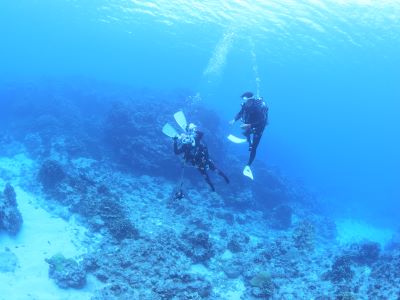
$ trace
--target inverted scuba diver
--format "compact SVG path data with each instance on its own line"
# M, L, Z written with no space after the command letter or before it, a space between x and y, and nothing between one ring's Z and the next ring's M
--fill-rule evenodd
M187 126L186 133L179 136L174 136L174 153L177 155L183 154L184 161L188 163L197 168L200 173L210 187L212 191L215 191L215 188L211 180L207 171L210 170L215 172L219 175L224 179L226 183L229 183L229 179L221 170L217 168L213 161L210 159L207 146L201 141L204 134L201 131L197 130L197 126L192 123ZM181 143L178 147L178 140Z

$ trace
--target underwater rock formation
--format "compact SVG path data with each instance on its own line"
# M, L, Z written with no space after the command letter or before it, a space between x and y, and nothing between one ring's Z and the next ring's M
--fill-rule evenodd
M331 281L334 283L351 282L355 274L351 266L351 258L347 256L339 256L337 257L336 257L332 265L330 270L324 274L323 278Z
M39 171L38 175L38 179L42 186L45 190L52 190L66 178L66 173L61 165L58 161L54 160L45 160L42 164Z
M178 299L198 299L207 298L211 293L211 284L207 280L200 276L189 273L191 262L183 253L184 245L174 232L170 231L161 234L153 238L144 237L136 240L125 240L118 244L112 244L105 241L103 245L95 252L87 255L84 260L85 269L89 272L93 273L100 281L112 284L113 289L108 288L102 292L103 295L107 294L110 298L99 298L102 299L113 299L113 297L121 297L133 289L140 295L145 295L147 291L152 291L154 298L149 298L143 297L143 299L173 299L174 296Z
M70 288L80 289L86 285L86 274L84 268L80 265L74 260L65 258L62 254L57 254L46 260L49 265L49 277L54 280L58 287L65 289Z
M231 252L236 253L241 252L245 250L246 246L249 242L250 239L249 238L246 234L242 233L237 233L233 234L229 241L227 245L227 250L228 248Z
M398 299L400 296L400 250L396 250L386 253L372 266L371 275L369 279L368 295L369 299Z
M3 192L3 195L0 195L0 229L5 231L11 235L16 235L19 231L22 225L23 221L21 213L19 212L14 189L10 184L7 184Z
M101 202L99 202L98 212L98 216L100 216L104 224L111 234L116 240L120 241L127 238L138 238L139 232L131 222L128 218L125 212L122 207L117 201L118 200L110 198L103 198Z
M232 259L234 260L229 260L225 262L224 263L222 268L226 276L231 279L235 279L242 275L245 269L245 265L241 260L237 259Z
M162 135L161 129L166 122L170 122L175 128L179 129L173 118L173 114L178 110L183 108L189 122L194 122L204 134L212 158L218 161L226 154L224 145L225 139L221 139L217 134L219 127L219 119L216 113L201 106L187 106L180 95L175 95L168 99L161 96L156 100L150 95L135 96L135 101L116 101L105 117L103 129L105 144L115 160L119 162L120 167L125 170L129 169L132 172L150 173L154 175L161 175L167 178L174 178L179 176L181 169L177 158L173 153L173 144L171 139Z
M380 244L376 242L366 241L362 241L364 242L356 243L352 244L349 249L345 251L346 256L347 256L355 263L361 265L367 265L369 266L376 262L379 258L381 250Z
M308 251L314 249L315 237L315 228L312 223L311 223L307 221L302 221L300 222L299 222L294 230L292 239L293 237L294 244L297 249L302 250Z
M192 259L194 263L204 263L208 261L215 254L211 240L208 233L200 231L188 230L182 233L182 239L186 242L184 246L184 251L187 256Z
M138 230L129 219L126 211L117 194L113 192L107 186L107 182L103 181L102 177L109 172L99 167L92 166L91 168L78 165L70 165L68 167L63 167L56 161L51 160L44 163L39 173L39 177L43 186L46 187L44 191L51 196L51 199L57 200L61 205L66 206L71 212L80 214L93 230L97 231L102 228L106 228L113 238L119 241L128 238L137 238L139 234Z
M256 274L252 277L250 281L251 293L254 297L264 299L270 299L273 295L275 287L275 286L269 273L264 271L265 272L260 272Z
M104 124L105 141L114 157L120 164L125 169L146 171L163 170L166 176L169 174L164 171L168 170L172 171L176 169L176 160L172 154L172 141L160 135L160 131L168 116L172 116L174 112L168 103L156 101L144 102L143 99L129 103L117 102L109 112Z
M29 181L37 175L31 186L34 191L39 185L53 212L65 211L68 217L73 214L88 228L88 235L95 236L96 248L89 247L81 265L65 258L48 260L52 278L62 287L78 287L83 285L85 273L90 273L104 284L96 293L93 300L132 299L150 300L179 299L230 299L224 292L229 291L240 299L395 299L399 298L400 276L399 238L383 251L375 242L356 243L347 247L336 243L336 223L323 213L312 195L280 174L278 170L266 168L260 160L254 166L257 177L251 184L241 173L245 159L231 155L225 137L218 128L222 123L216 114L204 108L186 106L178 92L169 97L149 91L131 92L120 92L113 90L108 98L99 93L96 86L89 96L101 103L111 100L102 111L83 109L81 103L70 103L71 109L64 107L66 118L60 108L45 109L44 103L38 106L28 94L24 95L28 100L19 111L18 116L27 122L19 127L20 133L1 137L1 142L21 142L41 167L39 171L26 172L21 180ZM173 153L171 140L161 134L161 127L166 121L176 126L172 114L182 108L190 122L195 122L205 133L205 140L216 163L231 179L231 185L220 184L218 176L211 175L219 193L211 193L198 172L192 168L185 169L183 184L185 197L180 199L172 198L179 187L181 171L179 160ZM4 270L11 272L18 265L13 255L1 252L0 258L5 257L12 265L4 264ZM9 189L7 198L15 199ZM66 266L68 273L58 272ZM66 128L75 121L79 125Z
M1 99L9 99L2 102L2 117L7 121L2 128L25 145L30 154L35 157L48 158L56 147L61 150L60 145L70 155L83 154L95 154L101 146L98 142L99 136L99 123L98 118L93 118L93 111L100 115L104 107L108 106L104 98L107 96L92 92L92 88L99 92L104 87L100 84L87 90L83 89L82 80L75 82L55 81L49 82L39 82L39 84L15 83L7 90L0 90ZM75 146L74 140L79 140L80 149ZM67 141L62 144L61 140Z

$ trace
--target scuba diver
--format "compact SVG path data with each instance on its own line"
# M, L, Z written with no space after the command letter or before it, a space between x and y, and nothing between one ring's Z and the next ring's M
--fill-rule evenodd
M246 167L244 173L250 172L251 176L248 176L252 178L250 167L255 158L258 145L259 145L263 132L265 128L268 123L268 108L264 102L262 97L256 98L252 92L245 92L241 97L243 101L241 105L241 110L237 114L234 119L229 122L232 125L241 118L242 123L241 127L243 130L243 134L246 138L249 145L250 156Z
M215 191L214 185L211 181L207 171L210 170L215 172L222 177L223 177L226 183L230 183L228 177L220 170L216 167L213 161L209 158L208 149L207 147L201 140L204 134L198 130L196 125L190 122L186 129L186 133L173 137L174 143L174 153L178 155L183 153L184 160L197 168L213 192ZM178 148L178 139L181 145Z

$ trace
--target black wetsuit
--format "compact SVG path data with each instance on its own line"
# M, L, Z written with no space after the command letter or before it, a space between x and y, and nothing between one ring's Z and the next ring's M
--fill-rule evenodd
M184 153L184 158L186 162L190 163L197 168L206 181L209 185L213 192L215 189L212 183L206 170L211 170L217 172L229 184L229 178L220 170L216 167L213 161L209 158L208 149L206 145L201 142L203 133L198 131L195 135L193 143L183 143L178 149L177 138L174 139L174 153L177 155Z
M268 108L262 98L249 98L246 102L242 103L241 109L235 117L235 121L242 119L243 124L250 124L250 127L246 129L243 134L245 135L249 144L250 158L249 156L248 165L250 166L254 160L256 155L257 148L265 128L268 123Z

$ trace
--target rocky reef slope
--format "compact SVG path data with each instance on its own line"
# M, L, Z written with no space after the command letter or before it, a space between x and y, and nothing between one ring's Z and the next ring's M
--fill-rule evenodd
M217 115L198 103L193 103L187 92L177 92L166 94L109 87L92 83L85 85L64 85L55 83L44 86L11 86L0 89L1 99L8 99L1 111L2 120L1 155L6 156L16 151L24 151L37 162L38 168L27 172L24 187L45 197L44 207L56 207L59 216L67 219L73 215L92 232L102 236L98 246L79 257L64 257L62 253L48 258L49 274L60 288L84 288L87 275L91 274L104 284L92 299L397 299L400 295L400 246L394 242L389 249L382 249L379 244L369 241L342 246L336 242L335 222L323 213L318 199L303 187L295 184L257 160L257 180L249 184L237 170L241 169L240 159L230 153L223 134L223 125ZM205 138L213 158L231 179L231 185L226 185L215 177L217 193L211 193L196 170L189 169L185 172L184 185L186 196L177 200L173 196L181 174L180 160L173 155L171 140L161 134L162 124L172 120L172 113L181 108L205 133ZM7 186L3 199L13 199L11 187ZM0 213L0 217L6 215L4 208Z

